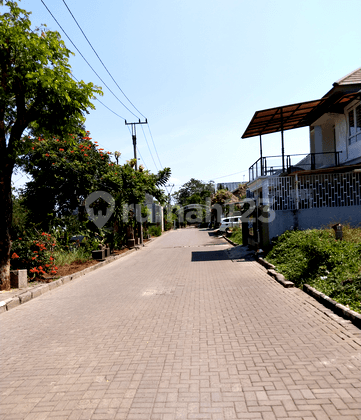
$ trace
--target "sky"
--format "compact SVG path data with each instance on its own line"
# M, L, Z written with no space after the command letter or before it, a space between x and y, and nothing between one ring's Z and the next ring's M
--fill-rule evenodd
M135 115L128 111L103 84L82 58L40 0L21 0L19 6L32 12L31 20L34 27L45 23L49 29L59 31L68 48L76 54L69 60L75 77L102 87L104 94L100 100L121 118L95 100L96 109L87 116L86 127L91 133L91 137L110 152L118 151L122 153L120 163L133 158L133 145L130 131L124 120L128 122L148 121L148 125L137 125L138 161L153 173L164 167L170 167L173 173L168 185L174 185L172 193L192 178L208 182L248 182L248 169L259 157L259 137L241 139L255 111L320 98L331 89L334 82L361 66L361 0L355 0L125 0L64 0L43 0L49 9L76 46L111 90ZM285 131L285 154L309 153L308 128ZM281 154L281 140L280 133L263 136L263 156ZM95 50L126 96L117 87L94 53L67 9L67 5ZM27 178L18 173L13 180L16 187Z

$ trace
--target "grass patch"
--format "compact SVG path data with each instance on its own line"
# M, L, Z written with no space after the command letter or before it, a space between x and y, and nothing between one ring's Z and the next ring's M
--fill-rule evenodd
M344 225L343 230L343 241L336 241L333 229L294 231L288 231L279 236L266 256L267 261L275 265L278 272L282 273L287 279L294 282L297 287L301 287L305 282L343 305L348 305L351 309L361 313L361 228L354 229Z
M84 262L88 261L91 257L91 252L87 251L80 247L73 250L65 251L59 250L54 252L53 256L54 256L56 266L61 266L75 262Z
M242 245L242 229L239 227L234 227L232 230L231 236L228 238L232 241L240 245Z

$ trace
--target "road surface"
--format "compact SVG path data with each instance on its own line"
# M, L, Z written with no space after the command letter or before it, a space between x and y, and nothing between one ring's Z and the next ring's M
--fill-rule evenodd
M286 289L266 274L265 269L248 258L234 257L226 240L215 237L207 230L183 229L170 232L150 243L146 247L1 315L1 419L51 420L106 419L160 420L191 419L254 419L355 420L361 418L360 330L341 318L327 316L320 304L298 289Z

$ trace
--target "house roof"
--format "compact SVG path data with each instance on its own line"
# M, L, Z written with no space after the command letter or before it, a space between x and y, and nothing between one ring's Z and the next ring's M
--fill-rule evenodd
M333 84L334 86L337 85L343 85L356 84L360 84L361 82L361 67L360 67L337 81Z
M318 118L323 114L327 112L342 112L342 109L352 100L360 97L360 86L355 86L361 83L361 67L333 84L334 88L321 99L288 105L257 111L255 113L252 119L241 138L246 138L303 127L309 126ZM351 87L348 91L346 86L351 86Z

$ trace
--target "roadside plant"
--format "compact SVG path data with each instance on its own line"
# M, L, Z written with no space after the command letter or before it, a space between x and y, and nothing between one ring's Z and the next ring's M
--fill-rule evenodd
M348 227L344 240L336 240L332 229L296 231L287 231L274 240L272 248L266 257L269 262L275 265L277 270L297 286L301 287L306 283L329 296L338 302L348 306L353 310L361 312L361 237L359 229L352 229Z
M13 242L11 254L11 270L23 269L27 269L29 277L32 279L36 278L43 279L46 277L53 277L57 275L58 268L55 264L54 252L56 248L57 244L54 236L48 233L35 231L24 232L23 236L18 238Z
M85 122L85 115L88 109L96 109L91 102L96 93L101 94L101 90L91 83L77 82L73 79L69 62L71 51L67 49L58 32L48 30L44 25L34 30L31 28L30 13L18 7L18 3L12 0L0 0L0 4L4 9L0 15L0 180L0 290L10 290L10 276L12 208L11 180L14 169L21 163L22 156L32 149L31 140L23 137L25 130L45 134L55 133L64 136L77 130Z

